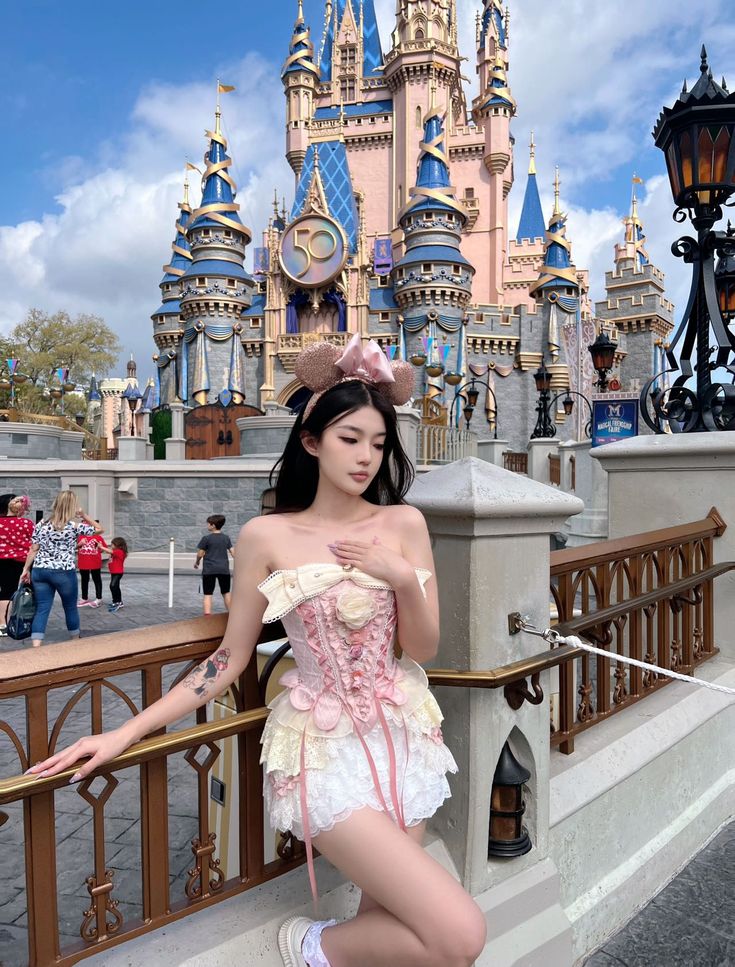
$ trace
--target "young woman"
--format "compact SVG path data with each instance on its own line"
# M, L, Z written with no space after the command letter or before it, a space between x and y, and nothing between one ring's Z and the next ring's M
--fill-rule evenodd
M36 597L37 609L32 624L31 636L33 646L38 647L42 644L55 594L59 594L64 609L67 629L71 638L79 637L80 631L79 615L77 606L78 584L76 566L77 541L80 534L89 535L103 532L101 528L79 508L77 498L71 490L59 492L54 500L49 517L36 524L33 530L30 547L21 576L21 580L32 585Z
M356 336L343 354L326 344L310 347L298 359L297 374L315 394L297 419L282 458L276 486L276 513L247 522L236 543L233 599L226 634L218 650L166 696L113 732L86 738L31 768L33 773L52 775L87 757L71 781L77 781L133 743L209 701L238 677L251 657L263 621L283 620L298 667L281 679L286 689L275 701L263 735L264 791L273 828L289 829L306 841L312 890L316 890L311 855L314 846L363 890L358 914L341 925L290 917L279 931L279 948L286 967L388 967L466 967L474 962L485 943L485 919L471 897L421 847L425 823L449 794L445 773L457 769L439 731L441 716L420 665L435 656L439 635L438 601L429 536L421 513L402 502L413 475L399 439L394 405L408 400L414 378L409 364L390 364L374 342L363 351ZM403 656L393 654L397 632Z
M7 610L12 596L18 588L24 564L30 548L34 525L25 515L31 507L30 499L26 495L19 496L7 495L9 499L3 508L0 497L0 510L4 511L0 517L0 636L7 636L6 625Z

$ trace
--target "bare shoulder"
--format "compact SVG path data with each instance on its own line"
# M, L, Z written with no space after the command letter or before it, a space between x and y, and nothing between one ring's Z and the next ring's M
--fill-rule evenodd
M238 537L238 541L242 540L258 544L273 540L274 537L282 527L281 515L273 514L269 515L264 515L251 518L240 530Z
M427 527L425 519L421 511L408 504L386 506L384 519L391 527L395 527L403 536L409 537L427 533Z

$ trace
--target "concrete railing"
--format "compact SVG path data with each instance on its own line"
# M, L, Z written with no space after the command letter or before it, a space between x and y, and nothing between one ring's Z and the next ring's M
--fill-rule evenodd
M419 429L417 464L441 464L450 463L468 457L477 455L477 436L470 431L441 425L422 424Z

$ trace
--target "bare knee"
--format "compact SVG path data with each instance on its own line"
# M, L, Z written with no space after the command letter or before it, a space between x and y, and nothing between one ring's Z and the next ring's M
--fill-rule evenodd
M438 929L427 943L427 946L431 960L426 967L471 967L484 949L486 938L486 924L484 916L475 902L469 896L461 910L453 910L452 915L440 919L437 925Z

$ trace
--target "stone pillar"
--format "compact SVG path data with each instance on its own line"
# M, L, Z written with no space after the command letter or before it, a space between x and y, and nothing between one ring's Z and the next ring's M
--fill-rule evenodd
M611 539L703 519L715 506L727 525L724 534L714 540L714 563L735 560L735 434L726 432L702 432L682 434L646 435L597 447L592 451L593 463L598 462L608 474L609 535ZM715 580L715 626L716 642L724 656L735 657L735 572L730 572Z
M166 456L166 461L182 461L186 459L186 444L184 422L185 407L183 403L179 402L170 403L170 408L172 416L172 430L171 437L165 440Z
M538 482L546 484L550 484L549 469L549 454L556 454L559 444L556 439L535 439L528 442L528 477Z
M264 403L265 415L240 418L235 421L240 435L240 454L243 459L251 458L276 460L283 452L296 418L290 408L271 400Z
M561 488L581 498L585 505L585 511L580 515L570 519L568 531L568 546L576 546L608 539L608 487L607 474L598 461L591 457L591 440L584 441L567 441L559 445L559 452L561 459ZM572 489L572 460L574 460L574 489Z
M421 412L408 404L395 407L398 424L399 435L404 449L411 462L415 466L418 458L419 438L421 423Z
M508 616L512 611L528 615L536 626L549 626L549 575L550 535L560 530L566 518L583 510L579 499L475 458L466 458L421 476L410 491L409 500L425 514L432 537L441 611L441 641L436 666L460 669L492 669L546 650L544 642L525 634L509 635ZM501 690L439 688L436 693L445 714L444 736L459 765L459 775L452 779L452 796L437 816L437 827L466 886L487 913L490 930L497 937L518 925L521 938L528 907L524 899L537 903L539 889L543 890L563 953L543 962L551 967L570 967L570 926L558 904L558 873L548 854L550 746L549 737L549 672L540 676L545 698L539 706L525 704L516 712L509 707ZM509 736L515 755L533 774L527 786L525 820L534 848L529 854L512 860L488 859L488 831L493 774L502 748ZM492 960L493 940L478 963L540 963L536 960ZM491 890L502 882L502 890Z
M148 445L143 437L121 436L119 441L118 450L118 461L145 461L147 458Z
M483 439L478 441L477 448L479 458L496 466L503 467L503 453L509 449L509 445L508 440Z

